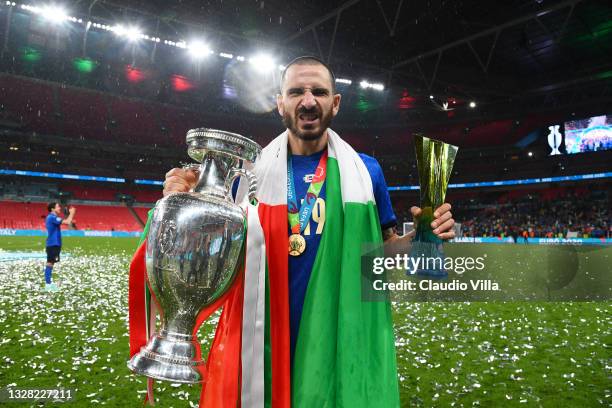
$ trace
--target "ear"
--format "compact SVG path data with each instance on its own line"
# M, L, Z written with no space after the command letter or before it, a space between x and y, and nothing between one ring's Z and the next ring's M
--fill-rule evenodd
M277 94L276 99L278 113L279 113L281 117L284 115L283 97L282 94Z
M336 116L339 110L340 106L341 98L341 94L337 94L333 95L333 101L332 110L333 116Z

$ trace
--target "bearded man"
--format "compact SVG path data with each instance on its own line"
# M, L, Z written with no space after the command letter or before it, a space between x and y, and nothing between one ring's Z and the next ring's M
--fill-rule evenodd
M258 214L265 241L265 341L262 379L245 372L245 359L238 360L230 350L245 339L243 316L242 295L232 294L226 302L208 361L208 376L199 406L269 406L276 408L295 407L399 407L399 397L393 327L389 302L362 302L360 261L362 244L398 245L409 251L411 236L398 236L395 231L396 220L381 167L373 157L357 153L329 127L340 109L341 95L336 92L334 74L325 63L315 57L300 57L287 64L281 78L281 91L277 98L278 110L287 129L265 148L254 169L258 182ZM164 195L189 191L197 183L197 174L190 170L173 169L165 175ZM433 232L443 239L454 238L452 214L448 203L434 211ZM239 202L246 189L241 185L237 192ZM412 215L418 217L420 209L412 206ZM248 282L241 280L242 290L247 291ZM232 332L242 328L241 336ZM260 383L260 389L254 388L254 383Z

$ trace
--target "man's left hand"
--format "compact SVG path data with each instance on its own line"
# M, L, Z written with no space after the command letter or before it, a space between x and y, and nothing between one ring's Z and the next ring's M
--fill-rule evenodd
M434 219L431 224L434 233L440 238L444 240L455 238L454 226L455 222L452 216L450 203L444 203L433 212ZM418 217L421 215L422 211L419 207L413 206L411 210L412 215L415 220L415 225L418 221ZM415 229L416 231L416 224Z

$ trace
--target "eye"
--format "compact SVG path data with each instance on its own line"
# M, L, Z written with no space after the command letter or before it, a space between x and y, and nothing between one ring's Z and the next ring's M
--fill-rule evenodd
M314 96L325 96L329 95L329 91L323 88L317 88L312 91L312 92Z
M296 96L294 95L299 95L303 94L303 89L297 88L292 88L288 90L288 94L291 95Z

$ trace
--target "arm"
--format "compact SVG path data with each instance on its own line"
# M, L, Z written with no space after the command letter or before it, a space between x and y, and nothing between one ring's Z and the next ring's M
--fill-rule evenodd
M67 225L71 225L74 217L75 211L76 213L76 208L72 207L69 210L69 216L61 222L62 224Z

